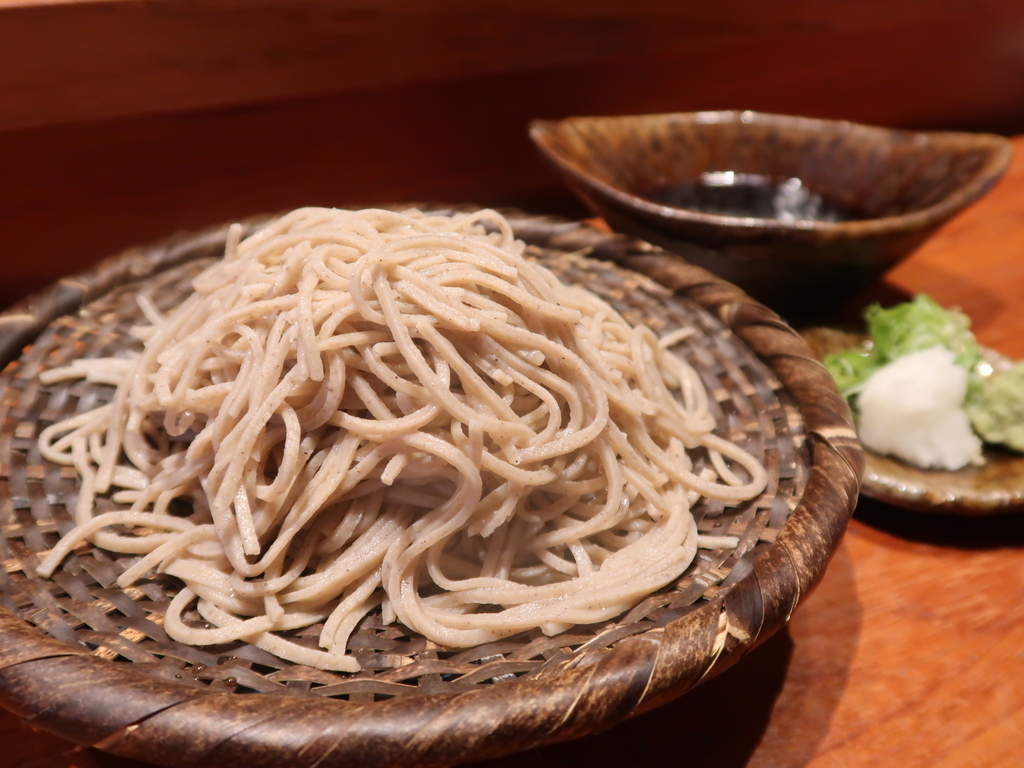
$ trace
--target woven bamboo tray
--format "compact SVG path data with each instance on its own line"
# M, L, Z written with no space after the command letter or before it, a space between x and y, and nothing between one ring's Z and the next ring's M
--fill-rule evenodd
M536 631L471 649L442 648L398 625L382 626L378 612L364 619L350 643L363 671L351 676L295 666L245 644L199 648L173 643L162 630L163 613L178 584L160 575L121 591L113 582L132 559L81 545L49 581L34 576L39 559L69 527L78 482L74 472L42 461L35 442L42 427L110 397L113 388L77 381L41 387L37 372L80 356L108 356L137 343L126 332L139 316L134 297L141 290L166 309L188 294L190 277L223 251L225 227L181 235L153 246L128 251L19 305L0 318L0 480L0 704L49 732L120 755L172 766L368 766L445 765L491 757L591 734L670 700L731 665L783 626L823 572L856 502L862 459L845 403L802 339L772 313L730 285L642 242L560 219L507 212L518 236L553 270L600 293L632 322L646 322L660 335L687 323L697 330L675 349L699 369L714 403L720 432L763 459L771 477L764 495L735 509L704 502L694 510L701 533L738 535L736 550L703 551L679 581L644 600L625 616L549 638ZM317 629L297 632L313 642Z

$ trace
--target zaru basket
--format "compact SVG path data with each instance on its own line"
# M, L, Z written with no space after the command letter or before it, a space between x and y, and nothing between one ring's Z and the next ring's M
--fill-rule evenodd
M731 665L779 629L821 576L856 502L862 457L845 403L800 336L738 289L645 243L565 220L506 212L518 236L556 272L601 294L632 322L644 321L660 334L689 322L696 330L676 347L704 377L722 433L763 459L771 477L764 495L733 510L705 501L694 510L701 533L738 535L737 549L702 551L682 578L615 620L548 638L536 631L471 649L443 649L399 625L381 626L379 611L365 618L350 643L364 670L352 676L288 664L246 644L198 649L169 640L160 623L177 582L161 575L120 591L113 582L133 557L112 555L82 544L49 581L34 575L39 559L69 527L78 482L75 473L42 460L35 442L42 427L109 397L113 388L76 381L41 387L37 371L79 356L107 356L136 343L126 331L140 316L133 297L143 290L166 308L180 301L203 261L224 252L225 227L184 235L111 258L82 276L66 279L0 317L0 357L6 366L0 381L0 561L0 704L49 732L120 755L175 766L348 766L445 765L491 757L592 734L668 701Z

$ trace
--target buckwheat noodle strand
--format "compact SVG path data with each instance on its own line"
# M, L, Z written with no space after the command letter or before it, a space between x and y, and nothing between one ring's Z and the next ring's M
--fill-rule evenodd
M629 325L607 303L582 288L563 285L547 270L528 259L507 222L493 210L451 215L305 208L289 213L242 241L238 225L230 229L225 257L194 279L194 294L166 318L142 297L144 351L133 359L82 360L41 374L44 383L80 377L117 386L111 403L45 428L39 442L45 459L75 468L82 479L72 529L47 556L38 571L48 576L84 538L107 550L141 555L118 579L122 588L154 570L184 581L166 615L166 632L180 642L199 645L244 640L292 662L348 672L360 669L346 644L359 619L374 608L443 646L472 646L540 626L548 634L614 617L683 573L701 542L689 509L702 496L734 504L757 495L767 482L762 465L739 447L715 436L706 393L696 372L666 349L689 332L679 330L661 343L647 327ZM318 650L274 633L321 623ZM107 493L131 509L96 514L96 496ZM711 465L696 473L688 450L706 449ZM200 629L182 618L193 605L210 627ZM183 498L191 500L190 515L172 514ZM723 547L731 542L710 536L703 544Z

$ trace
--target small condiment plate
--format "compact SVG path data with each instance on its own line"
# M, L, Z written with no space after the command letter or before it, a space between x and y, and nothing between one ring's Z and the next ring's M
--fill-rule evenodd
M865 469L861 490L863 495L898 506L923 512L971 516L982 516L1024 510L1024 455L986 445L983 451L984 464L954 471L921 469L896 458L879 454L865 447ZM801 333L819 359L833 353L859 346L867 337L863 334L827 327L805 328ZM1004 358L993 352L995 359L990 360L996 368Z

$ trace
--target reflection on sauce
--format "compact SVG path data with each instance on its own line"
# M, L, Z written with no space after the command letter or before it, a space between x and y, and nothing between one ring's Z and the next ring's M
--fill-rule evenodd
M646 196L657 202L675 207L707 213L778 220L782 222L811 221L837 222L866 218L853 210L809 190L798 178L779 180L765 176L724 171L702 173L700 181L675 184L657 188Z

